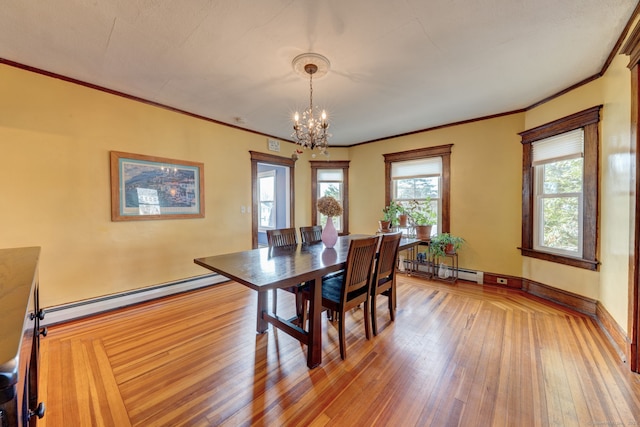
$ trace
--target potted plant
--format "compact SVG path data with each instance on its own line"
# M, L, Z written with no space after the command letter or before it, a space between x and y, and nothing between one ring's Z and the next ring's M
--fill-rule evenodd
M398 227L407 227L408 223L408 217L409 217L407 208L401 204L399 203L395 203L397 204L398 216Z
M442 233L431 238L430 247L431 254L437 257L441 257L446 255L455 254L465 241L462 237L455 236L448 233Z
M416 229L416 237L422 240L426 240L430 239L431 231L432 226L437 223L437 213L432 209L430 198L428 198L422 202L415 200L411 201L411 206L407 213Z
M389 232L393 226L396 221L399 214L404 211L404 207L395 201L391 201L389 205L383 208L383 219L379 221L380 227L380 232Z

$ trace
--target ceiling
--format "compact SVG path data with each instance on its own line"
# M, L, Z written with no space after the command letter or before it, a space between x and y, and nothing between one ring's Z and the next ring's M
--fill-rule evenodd
M306 109L309 101L309 81L294 72L291 63L296 55L310 51L326 56L331 64L328 74L314 81L314 104L328 110L332 145L350 145L436 126L525 108L600 72L638 2L634 0L243 0L194 0L172 1L150 0L0 0L0 58L51 72L285 140L291 140L293 111Z

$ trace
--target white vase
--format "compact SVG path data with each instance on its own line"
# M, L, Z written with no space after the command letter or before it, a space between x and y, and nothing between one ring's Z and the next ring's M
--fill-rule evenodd
M333 217L329 216L327 220L326 224L322 232L321 239L324 244L326 248L333 248L337 242L338 234L333 223Z

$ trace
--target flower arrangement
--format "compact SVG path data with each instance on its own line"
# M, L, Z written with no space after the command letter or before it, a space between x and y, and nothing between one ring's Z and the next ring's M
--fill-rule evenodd
M341 204L333 197L329 196L325 196L318 199L316 204L319 212L326 216L333 217L340 216L343 212Z

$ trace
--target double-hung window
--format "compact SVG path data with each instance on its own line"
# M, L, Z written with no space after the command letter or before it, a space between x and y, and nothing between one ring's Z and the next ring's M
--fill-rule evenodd
M334 225L340 234L349 234L348 221L348 211L349 207L348 198L348 177L349 161L310 161L312 173L312 224L325 226L327 218L317 210L316 203L319 198L326 196L331 196L340 202L343 208L343 214L338 217L334 217Z
M441 198L442 160L440 156L396 162L391 163L391 175L392 199L404 207L410 209L416 205L423 207L429 203L431 211L436 212L436 223L432 228L432 235L438 234L440 222L437 218L441 218Z
M534 142L532 147L534 175L534 226L533 243L534 249L568 256L581 257L583 250L583 231L582 227L583 209L583 174L584 130L581 128Z
M385 200L385 205L389 205L392 200L396 201L409 208L414 201L420 204L430 203L432 208L437 214L436 224L432 228L432 235L450 231L450 161L452 144L418 149L395 153L385 154L385 179L386 183Z
M521 133L523 146L522 255L596 271L598 264L596 259L598 211L598 131L600 106L589 109Z

